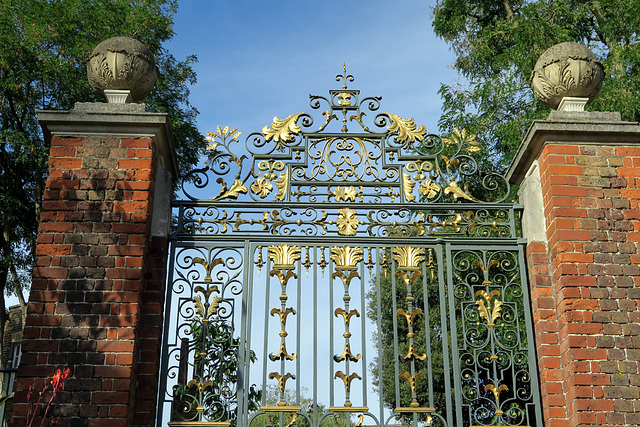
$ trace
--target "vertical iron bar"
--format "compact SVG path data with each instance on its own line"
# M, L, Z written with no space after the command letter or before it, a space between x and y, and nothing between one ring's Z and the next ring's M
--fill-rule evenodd
M381 252L386 249L377 247L376 251L377 255L376 260L376 292L377 334L378 347L377 351L378 357L379 401L379 408L380 412L379 419L384 421L384 406L383 397L384 393L383 378L383 350L381 333L382 329L381 319L382 315L381 302L381 291L380 276L382 273L379 262L382 258Z
M427 264L426 262L422 264L423 284L423 301L425 330L426 344L425 342L427 359L426 361L427 365L427 371L428 387L429 399L428 406L434 408L432 360L431 351L430 309L428 293L430 282L430 276L427 276ZM425 248L426 261L428 261L430 254L431 248Z
M454 290L453 261L451 251L451 243L445 243L447 264L447 284L449 304L449 309L451 324L451 340L453 369L455 406L457 426L462 427L462 393L460 381L460 375L459 352L457 338L457 329L456 308Z
M400 397L399 374L399 359L398 361L399 353L398 334L397 309L397 294L395 274L396 272L396 262L392 255L390 256L391 266L391 272L390 272L392 288L392 310L393 326L394 348L394 370L395 374L394 378L395 382L396 402L396 407L401 407Z
M524 254L524 245L519 245L517 250L519 262L520 274L520 280L522 291L522 305L525 311L524 315L527 334L527 340L528 370L531 381L531 392L535 409L536 423L538 427L544 427L543 418L541 409L539 377L538 377L536 348L534 338L534 328L532 322L532 313L530 295L530 288L528 282L528 277Z
M296 352L297 356L295 360L296 366L296 405L300 406L300 394L301 390L300 377L300 361L302 356L300 352L301 346L300 342L301 340L301 289L302 271L301 273L302 267L301 262L298 262L297 294L296 305L296 313L294 313L296 317Z
M335 384L334 377L334 362L333 358L334 352L334 341L333 302L334 295L333 292L333 278L332 278L334 267L334 261L329 257L330 260L329 265L329 273L328 275L329 287L329 337L330 353L329 357L330 361L329 378L330 389L330 407L335 406L334 395L334 388Z
M317 395L318 381L317 377L318 365L317 361L318 339L318 333L317 320L318 314L317 281L318 283L317 272L318 268L317 267L313 269L313 344L313 420L313 426L316 426L318 422L317 405ZM313 251L314 255L313 258L316 266L319 264L317 246L313 246Z
M248 423L248 396L251 359L250 355L251 349L251 328L246 326L251 325L252 316L253 274L253 248L249 240L245 240L244 245L244 256L242 261L243 269L242 297L241 312L241 325L238 364L238 384L237 397L238 401L237 408L241 413L237 414L238 426L243 427ZM245 373L244 377L242 374L243 366ZM246 318L246 324L242 319ZM237 314L233 312L233 317Z
M171 307L173 300L173 287L174 265L176 246L175 242L169 240L169 250L168 265L165 296L164 323L165 323L162 340L161 349L161 372L164 373L168 372L169 352L169 328L168 326L173 316L171 316ZM157 398L156 420L163 424L163 415L165 408L164 402L167 402L167 375L160 375L160 381Z
M270 281L271 260L268 255L266 258L265 285L264 320L263 345L263 356L262 391L262 405L265 405L266 399L266 391L268 371L267 363L269 359L268 360L269 322L269 307L270 287L271 279Z
M365 267L363 262L360 267L361 273L361 305L360 309L361 313L361 337L362 359L362 386L363 406L368 407L367 390L367 373L366 369L367 365L367 356L366 329L365 322L366 324L365 287ZM372 249L369 246L368 251L368 256ZM365 259L363 254L363 259Z
M453 423L453 405L452 398L450 368L449 337L454 337L454 333L449 331L448 327L447 316L448 312L446 308L446 290L444 272L444 261L442 251L442 245L438 245L435 249L438 277L438 281L440 300L440 318L442 330L443 362L445 387L446 413L447 419L449 423Z

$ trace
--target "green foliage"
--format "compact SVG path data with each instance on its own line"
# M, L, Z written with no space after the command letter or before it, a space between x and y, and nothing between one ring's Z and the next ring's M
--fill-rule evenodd
M75 102L94 101L95 97L86 77L85 63L92 51L101 41L117 35L134 37L149 47L156 59L161 75L155 89L145 102L150 112L165 112L170 114L174 133L174 139L181 169L187 171L202 152L206 142L195 126L196 110L188 104L188 85L194 83L196 77L192 67L195 57L177 60L161 46L173 36L172 18L178 8L176 0L0 0L0 186L3 190L0 195L0 289L5 293L19 293L27 286L35 251L35 240L47 167L48 148L37 121L36 111L42 109L71 109ZM0 304L0 331L4 326L4 300Z
M601 93L587 109L601 111L620 111L624 120L640 121L640 45L637 38L640 33L639 0L558 0L550 1L504 0L438 0L433 10L433 28L436 34L446 41L457 56L454 66L462 77L457 85L442 85L440 92L443 102L443 112L439 122L440 130L446 134L454 128L466 128L486 142L488 149L487 156L497 170L504 170L510 162L532 120L546 117L550 109L537 99L529 87L530 75L539 56L552 45L567 41L583 43L592 49L605 65L605 79Z
M190 335L193 340L190 346L190 352L194 353L193 370L193 379L184 384L177 384L172 390L177 403L171 418L186 421L229 421L232 427L237 426L237 390L239 363L238 356L240 339L234 336L233 326L220 318L210 322L204 322L200 319L194 319L190 326ZM248 407L249 411L257 410L262 393L255 385L251 385L247 391ZM252 349L249 353L249 362L253 363L258 359ZM203 406L204 410L201 414L195 409L199 406ZM181 354L181 357L189 357L188 354Z

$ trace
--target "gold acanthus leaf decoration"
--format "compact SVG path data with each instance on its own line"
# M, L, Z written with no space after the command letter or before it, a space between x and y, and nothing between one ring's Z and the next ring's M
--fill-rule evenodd
M223 187L219 195L213 198L213 200L224 199L226 198L237 199L240 193L247 194L248 190L241 180L235 179L234 183L227 189L226 183L223 178L219 178L215 181L223 185Z
M275 182L278 192L275 196L275 200L282 201L285 199L288 186L289 182L289 176L287 170L279 175L279 178Z
M419 141L423 141L426 135L426 129L424 125L420 125L420 127L416 129L413 117L407 119L403 119L396 115L389 113L385 113L389 118L392 124L386 128L391 133L397 132L396 141L404 141L413 142L417 140Z
M480 150L480 143L476 139L476 135L467 133L466 128L461 130L454 128L450 138L442 138L442 141L448 145L457 145L462 148L464 146L465 149L470 152L476 152Z
M425 258L425 253L424 249L411 246L406 246L404 247L395 247L393 250L393 259L397 262L400 270L419 270L419 265Z
M266 126L262 129L262 133L267 141L273 140L274 142L279 143L289 141L293 139L293 135L297 134L301 131L301 127L296 124L297 121L300 115L305 114L301 112L301 113L294 114L284 119L279 119L275 116L271 127Z
M451 181L444 191L445 195L451 193L455 199L461 198L472 201L474 199L462 189L459 187L456 181Z
M413 188L415 187L416 183L412 180L410 175L404 172L403 173L403 189L406 201L411 202L415 200L416 196L412 194Z
M363 250L359 247L343 246L341 247L335 246L330 249L331 253L330 258L334 261L336 265L336 269L355 269L357 264L363 260Z
M274 269L293 269L295 261L300 260L301 254L301 248L298 246L290 246L286 244L279 245L272 245L268 247L268 256L274 263Z

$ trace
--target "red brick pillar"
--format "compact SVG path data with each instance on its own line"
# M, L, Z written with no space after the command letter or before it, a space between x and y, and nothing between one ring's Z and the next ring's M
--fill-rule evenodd
M117 427L135 425L153 425L155 414L170 209L171 179L177 172L167 115L145 113L144 105L122 104L76 104L75 110L41 112L39 118L46 137L51 143L48 178L44 195L35 266L23 344L13 425L23 425L27 413L26 396L29 385L40 391L56 369L70 367L71 376L56 399L52 415L60 418L63 425Z
M512 183L521 185L519 196L525 207L523 218L523 234L528 240L527 251L544 416L548 427L577 426L623 426L640 425L640 250L640 124L620 121L618 113L580 113L552 112L548 120L535 122L529 130L508 174Z

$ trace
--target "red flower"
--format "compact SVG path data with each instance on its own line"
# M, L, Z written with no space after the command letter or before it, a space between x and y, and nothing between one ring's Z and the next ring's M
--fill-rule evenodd
M59 368L56 373L53 377L51 383L53 386L53 394L55 395L62 387L66 378L70 375L70 370L71 369L67 368L63 371L62 372Z

